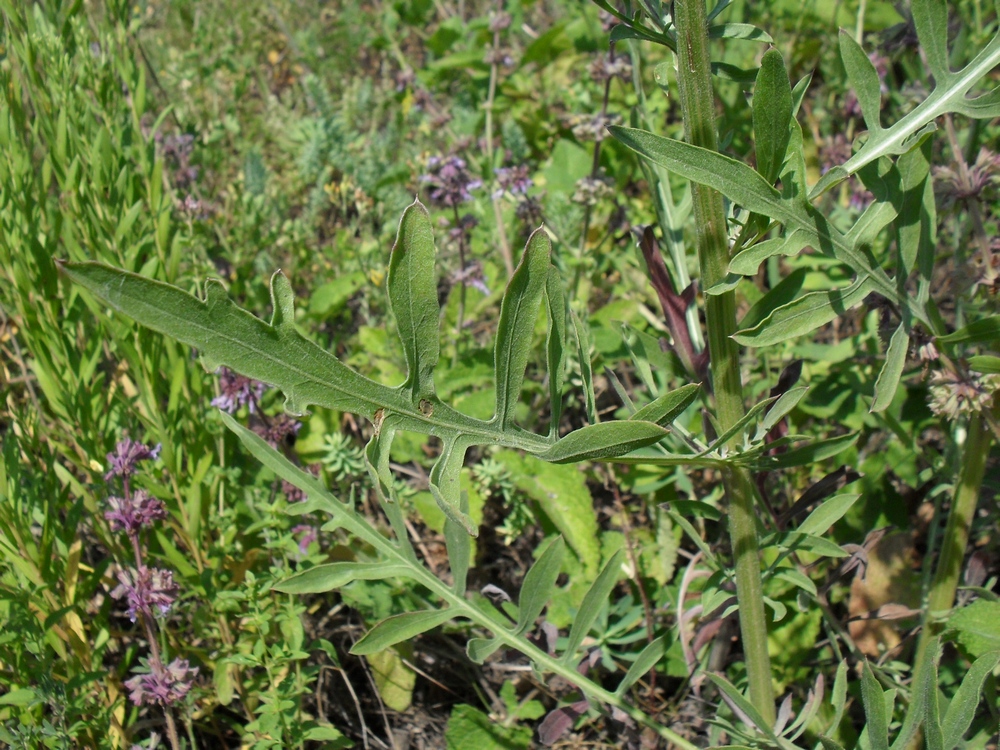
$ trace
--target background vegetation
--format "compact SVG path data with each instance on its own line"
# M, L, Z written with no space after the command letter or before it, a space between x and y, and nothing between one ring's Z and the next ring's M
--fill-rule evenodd
M492 348L503 292L532 230L544 222L582 348L568 353L561 415L550 409L545 324L538 322L514 421L541 434L629 416L657 396L705 379L703 327L688 282L699 277L689 183L644 162L607 132L608 125L632 125L683 138L672 53L621 35L609 55L613 18L597 6L567 0L364 2L38 2L1 1L0 118L0 389L0 741L15 747L152 747L176 737L186 747L326 747L527 748L535 745L655 747L665 739L627 717L587 703L571 681L541 678L517 652L501 649L479 667L465 653L477 629L461 621L361 657L348 653L375 622L429 606L430 592L403 579L355 580L333 592L294 595L273 586L320 563L377 560L377 550L317 513L292 514L304 493L253 458L224 423L225 410L389 534L363 454L373 427L348 412L314 407L299 420L285 414L279 391L201 366L191 348L146 330L59 276L56 260L98 260L200 294L214 276L240 306L269 319L271 274L280 268L296 293L298 330L376 383L396 386L408 371L385 297L389 255L401 214L417 195L428 206L437 244L442 340L436 394L464 414L488 420L497 399ZM961 556L962 584L936 668L942 717L974 661L999 649L1000 473L994 447L998 355L995 121L946 116L922 150L933 166L926 282L940 320L972 370L949 374L937 364L935 339L913 333L900 361L900 384L873 410L874 389L901 311L876 294L811 335L749 350L741 370L748 404L809 385L758 437L810 436L828 447L783 471L755 473L764 548L767 642L783 740L875 748L871 679L890 696L881 721L895 732L908 716L920 620L964 454L979 453L984 477ZM742 742L756 722L728 687L748 682L735 614L721 469L648 463L558 465L501 446L473 449L458 474L476 527L468 585L502 610L542 551L566 543L545 615L531 635L542 650L560 648L601 570L621 571L584 642L582 673L622 695L657 723L698 746ZM719 19L764 28L774 45L736 29L713 45L720 149L747 164L761 160L759 129L748 98L765 50L777 47L793 84L805 80L798 107L808 184L848 159L866 118L841 56L839 27L863 45L879 76L883 123L897 122L934 89L907 8L889 2L733 2ZM421 559L435 575L447 571L446 520L429 487L440 440L400 431L388 456L403 520ZM819 251L770 257L735 292L742 328L753 328L781 299L846 286L851 271ZM998 26L995 8L973 0L950 6L949 63L957 71L989 43ZM869 183L852 176L815 201L838 231L849 232L873 200ZM998 712L991 667L964 736L970 747L996 747ZM715 429L701 403L685 404L670 439L683 446ZM173 683L157 686L154 660L172 666ZM895 235L871 243L878 258L891 255ZM657 658L628 671L651 643ZM969 444L970 423L980 424L985 440Z

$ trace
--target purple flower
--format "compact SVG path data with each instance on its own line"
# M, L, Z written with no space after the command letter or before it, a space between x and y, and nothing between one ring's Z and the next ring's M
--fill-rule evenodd
M179 587L174 583L171 571L139 565L138 569L127 570L121 568L116 575L120 583L110 594L116 599L127 598L128 604L128 614L131 621L135 622L139 611L147 616L152 616L153 607L159 608L161 614L166 614L176 597Z
M497 180L498 190L493 193L493 198L498 199L505 191L513 195L525 195L534 184L529 175L528 165L521 165L513 167L498 168L494 170Z
M112 531L124 530L131 536L135 535L141 527L152 525L153 521L165 519L167 514L164 504L144 489L140 489L125 498L117 497L109 497L108 504L110 509L104 514L110 525Z
M469 172L465 161L459 157L455 156L448 157L443 159L435 156L430 158L427 164L428 172L420 178L422 182L428 183L430 187L429 195L431 200L447 207L453 207L473 199L471 191L477 189L482 186L482 181L476 178Z
M142 460L157 459L162 446L158 444L152 448L127 438L117 444L115 452L107 454L106 458L111 467L105 475L105 480L109 481L115 476L126 478L135 473L137 463Z
M306 554L310 544L318 539L318 533L315 527L305 524L295 526L292 530L292 534L302 534L299 540L299 549L302 554Z
M233 415L241 406L247 406L250 413L255 413L256 403L262 397L265 385L260 382L238 374L223 366L218 372L220 381L221 394L210 402L213 405Z
M198 674L198 668L191 668L187 660L177 658L165 667L155 662L151 665L144 660L143 663L150 668L150 672L138 674L124 683L130 691L130 699L135 705L156 704L163 706L171 705L183 699L191 689L193 680Z

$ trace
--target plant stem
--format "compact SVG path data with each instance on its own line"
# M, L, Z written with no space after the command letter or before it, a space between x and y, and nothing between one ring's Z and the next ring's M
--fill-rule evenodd
M729 523L735 564L741 633L749 685L751 702L770 725L775 721L774 697L769 658L754 504L754 489L749 473L743 468L732 467L723 470L723 478L729 509ZM713 150L718 149L714 97L712 87L704 0L675 0L674 18L677 29L678 83L687 140L694 145ZM730 336L737 330L735 292L707 296L706 311L710 358L717 416L721 429L726 430L743 416L744 408L738 345ZM703 288L708 289L726 277L729 260L728 235L722 196L716 191L692 182L691 188L696 230L696 240Z
M986 462L990 450L991 434L982 415L977 414L969 421L967 438L961 448L961 462L943 538L942 547L928 596L923 625L914 662L915 668L912 686L920 690L925 653L932 638L942 630L940 615L953 606L965 553L984 475Z

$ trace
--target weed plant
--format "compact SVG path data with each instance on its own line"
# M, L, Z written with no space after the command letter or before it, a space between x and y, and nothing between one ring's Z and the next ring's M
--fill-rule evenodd
M0 2L4 22L0 68L0 273L4 400L0 412L0 741L14 747L395 747L504 748L543 746L942 749L996 744L1000 549L996 439L1000 437L1000 271L995 210L1000 17L982 2L767 3L637 0L579 3L378 2L313 13L295 3Z

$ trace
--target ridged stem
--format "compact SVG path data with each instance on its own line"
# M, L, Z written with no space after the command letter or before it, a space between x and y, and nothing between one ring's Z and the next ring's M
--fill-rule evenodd
M746 470L734 467L722 471L728 505L730 530L735 564L741 635L748 676L750 700L761 715L772 726L775 720L774 696L768 650L752 479ZM712 87L705 6L704 0L675 0L674 21L677 29L678 83L687 140L694 145L713 150L718 149L714 95ZM716 403L716 415L722 431L734 424L745 414L738 347L731 336L737 330L735 293L707 295L706 312L713 387ZM691 186L702 287L707 290L726 277L729 261L729 245L725 213L721 193L693 182Z

